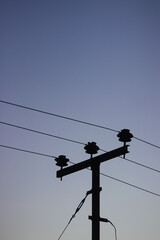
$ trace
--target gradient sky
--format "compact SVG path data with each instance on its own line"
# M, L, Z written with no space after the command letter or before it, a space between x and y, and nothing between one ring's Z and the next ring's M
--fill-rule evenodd
M0 6L0 24L1 32L0 47L1 51L0 58L0 99L97 124L118 130L128 128L135 136L160 146L160 112L159 108L160 96L160 1L156 0L84 0L2 0ZM8 149L0 148L0 240L57 240L62 231L87 191L91 189L91 173L86 170L64 177L62 182L56 178L56 172L59 168L55 164L54 159ZM160 235L160 198L105 177L101 175L101 217L110 219L117 228L118 240L158 240ZM99 147L108 151L121 146L115 132L104 130L27 110L0 103L1 121L72 139L86 143L90 141L95 141ZM63 154L76 163L89 158L81 145L44 136L0 124L0 144L21 148L56 156ZM101 165L101 172L111 176L160 194L160 174L128 162L120 158L116 158ZM91 196L89 196L83 207L64 234L62 239L66 240L77 239L91 239L91 223L87 216L91 214ZM127 158L160 170L159 149L133 139L129 146L130 153L126 155ZM101 223L101 240L114 239L114 229L109 225Z

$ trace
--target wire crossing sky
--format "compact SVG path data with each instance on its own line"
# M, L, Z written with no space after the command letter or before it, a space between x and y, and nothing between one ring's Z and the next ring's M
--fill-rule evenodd
M22 108L29 110L34 111L45 114L61 118L68 120L73 121L84 124L89 125L95 127L101 128L107 130L115 132L119 132L119 131L114 129L99 125L92 123L91 123L84 121L68 117L60 115L56 115L58 114L48 112L33 108L25 106L24 106L17 104L1 100L0 101L2 103L3 103L11 105ZM152 146L160 149L160 146L154 144L144 140L137 137L133 136L135 139L143 142Z
M13 127L28 131L35 133L41 134L49 137L53 137L61 140L70 141L68 142L84 145L85 145L87 144L76 140L75 140L67 138L66 138L59 136L47 133L46 133L32 129L27 128L25 127L19 126L12 124L6 122L0 121L0 124L2 124ZM157 169L155 169L151 167L145 165L134 161L126 158L122 158L121 156L121 158L126 160L127 161L131 163L136 164L140 166L156 172L159 173L160 173L160 171ZM102 150L100 151L107 152L106 150L99 149Z
M91 123L76 119L60 115L54 113L48 112L38 109L32 108L33 107L22 106L22 105L9 102L1 100L0 101L2 103L3 103L18 107L33 111L34 111L45 114L61 118L68 120L73 121L84 124L89 125L91 126L100 128L116 132L120 132L119 131L106 127Z

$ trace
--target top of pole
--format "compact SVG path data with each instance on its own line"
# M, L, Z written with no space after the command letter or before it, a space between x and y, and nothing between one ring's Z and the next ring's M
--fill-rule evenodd
M62 169L58 171L57 172L57 178L62 178L62 177L67 175L78 171L92 166L93 164L99 162L97 163L101 163L103 162L111 159L125 154L128 153L128 145L124 145L126 146L121 147L106 153L100 155L90 159L83 161L72 166L67 167Z

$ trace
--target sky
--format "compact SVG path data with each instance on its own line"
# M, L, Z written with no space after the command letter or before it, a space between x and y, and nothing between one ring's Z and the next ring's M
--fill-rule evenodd
M160 98L159 90L160 84L159 78L160 74L160 2L156 0L84 0L31 0L0 0L0 27L1 31L0 46L0 133L0 145L9 146L45 154L50 157L23 152L0 147L0 240L57 240L64 228L87 191L91 190L91 171L85 170L66 176L61 181L56 177L56 173L59 168L52 156L66 155L69 160L75 163L83 161L89 158L84 149L84 145L63 140L5 125L7 123L78 141L86 144L93 141L102 149L109 151L122 146L117 137L117 131L128 129L136 137L159 146L160 138L160 112L159 108ZM159 196L154 195L101 175L100 180L101 190L101 217L110 219L117 228L118 240L142 240L159 239L160 233L160 200ZM160 177L159 173L132 163L121 158L116 158L101 164L101 173L148 190L155 193L160 194ZM91 197L89 194L85 203L65 232L61 239L67 240L76 239L91 239L91 221L87 219L91 212ZM129 145L129 151L126 158L151 167L160 171L159 148L155 147L133 138ZM99 128L6 104L1 101L5 101L80 120L110 128L116 131ZM114 239L114 230L112 226L101 222L101 240ZM97 153L102 155L102 150Z

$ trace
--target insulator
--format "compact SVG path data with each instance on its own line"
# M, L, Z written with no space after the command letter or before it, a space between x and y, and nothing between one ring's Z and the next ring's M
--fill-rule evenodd
M129 132L131 131L127 129L123 129L122 131L121 129L121 133L120 131L117 136L119 137L119 141L126 143L124 142L130 142L132 137L134 136Z
M55 158L56 163L57 161L56 165L62 168L64 168L62 167L69 165L66 163L70 160L68 159L67 159L65 155L61 155L57 158Z
M91 154L96 154L98 152L99 148L96 144L95 142L88 142L88 143L84 148L86 151L86 153L93 155Z

